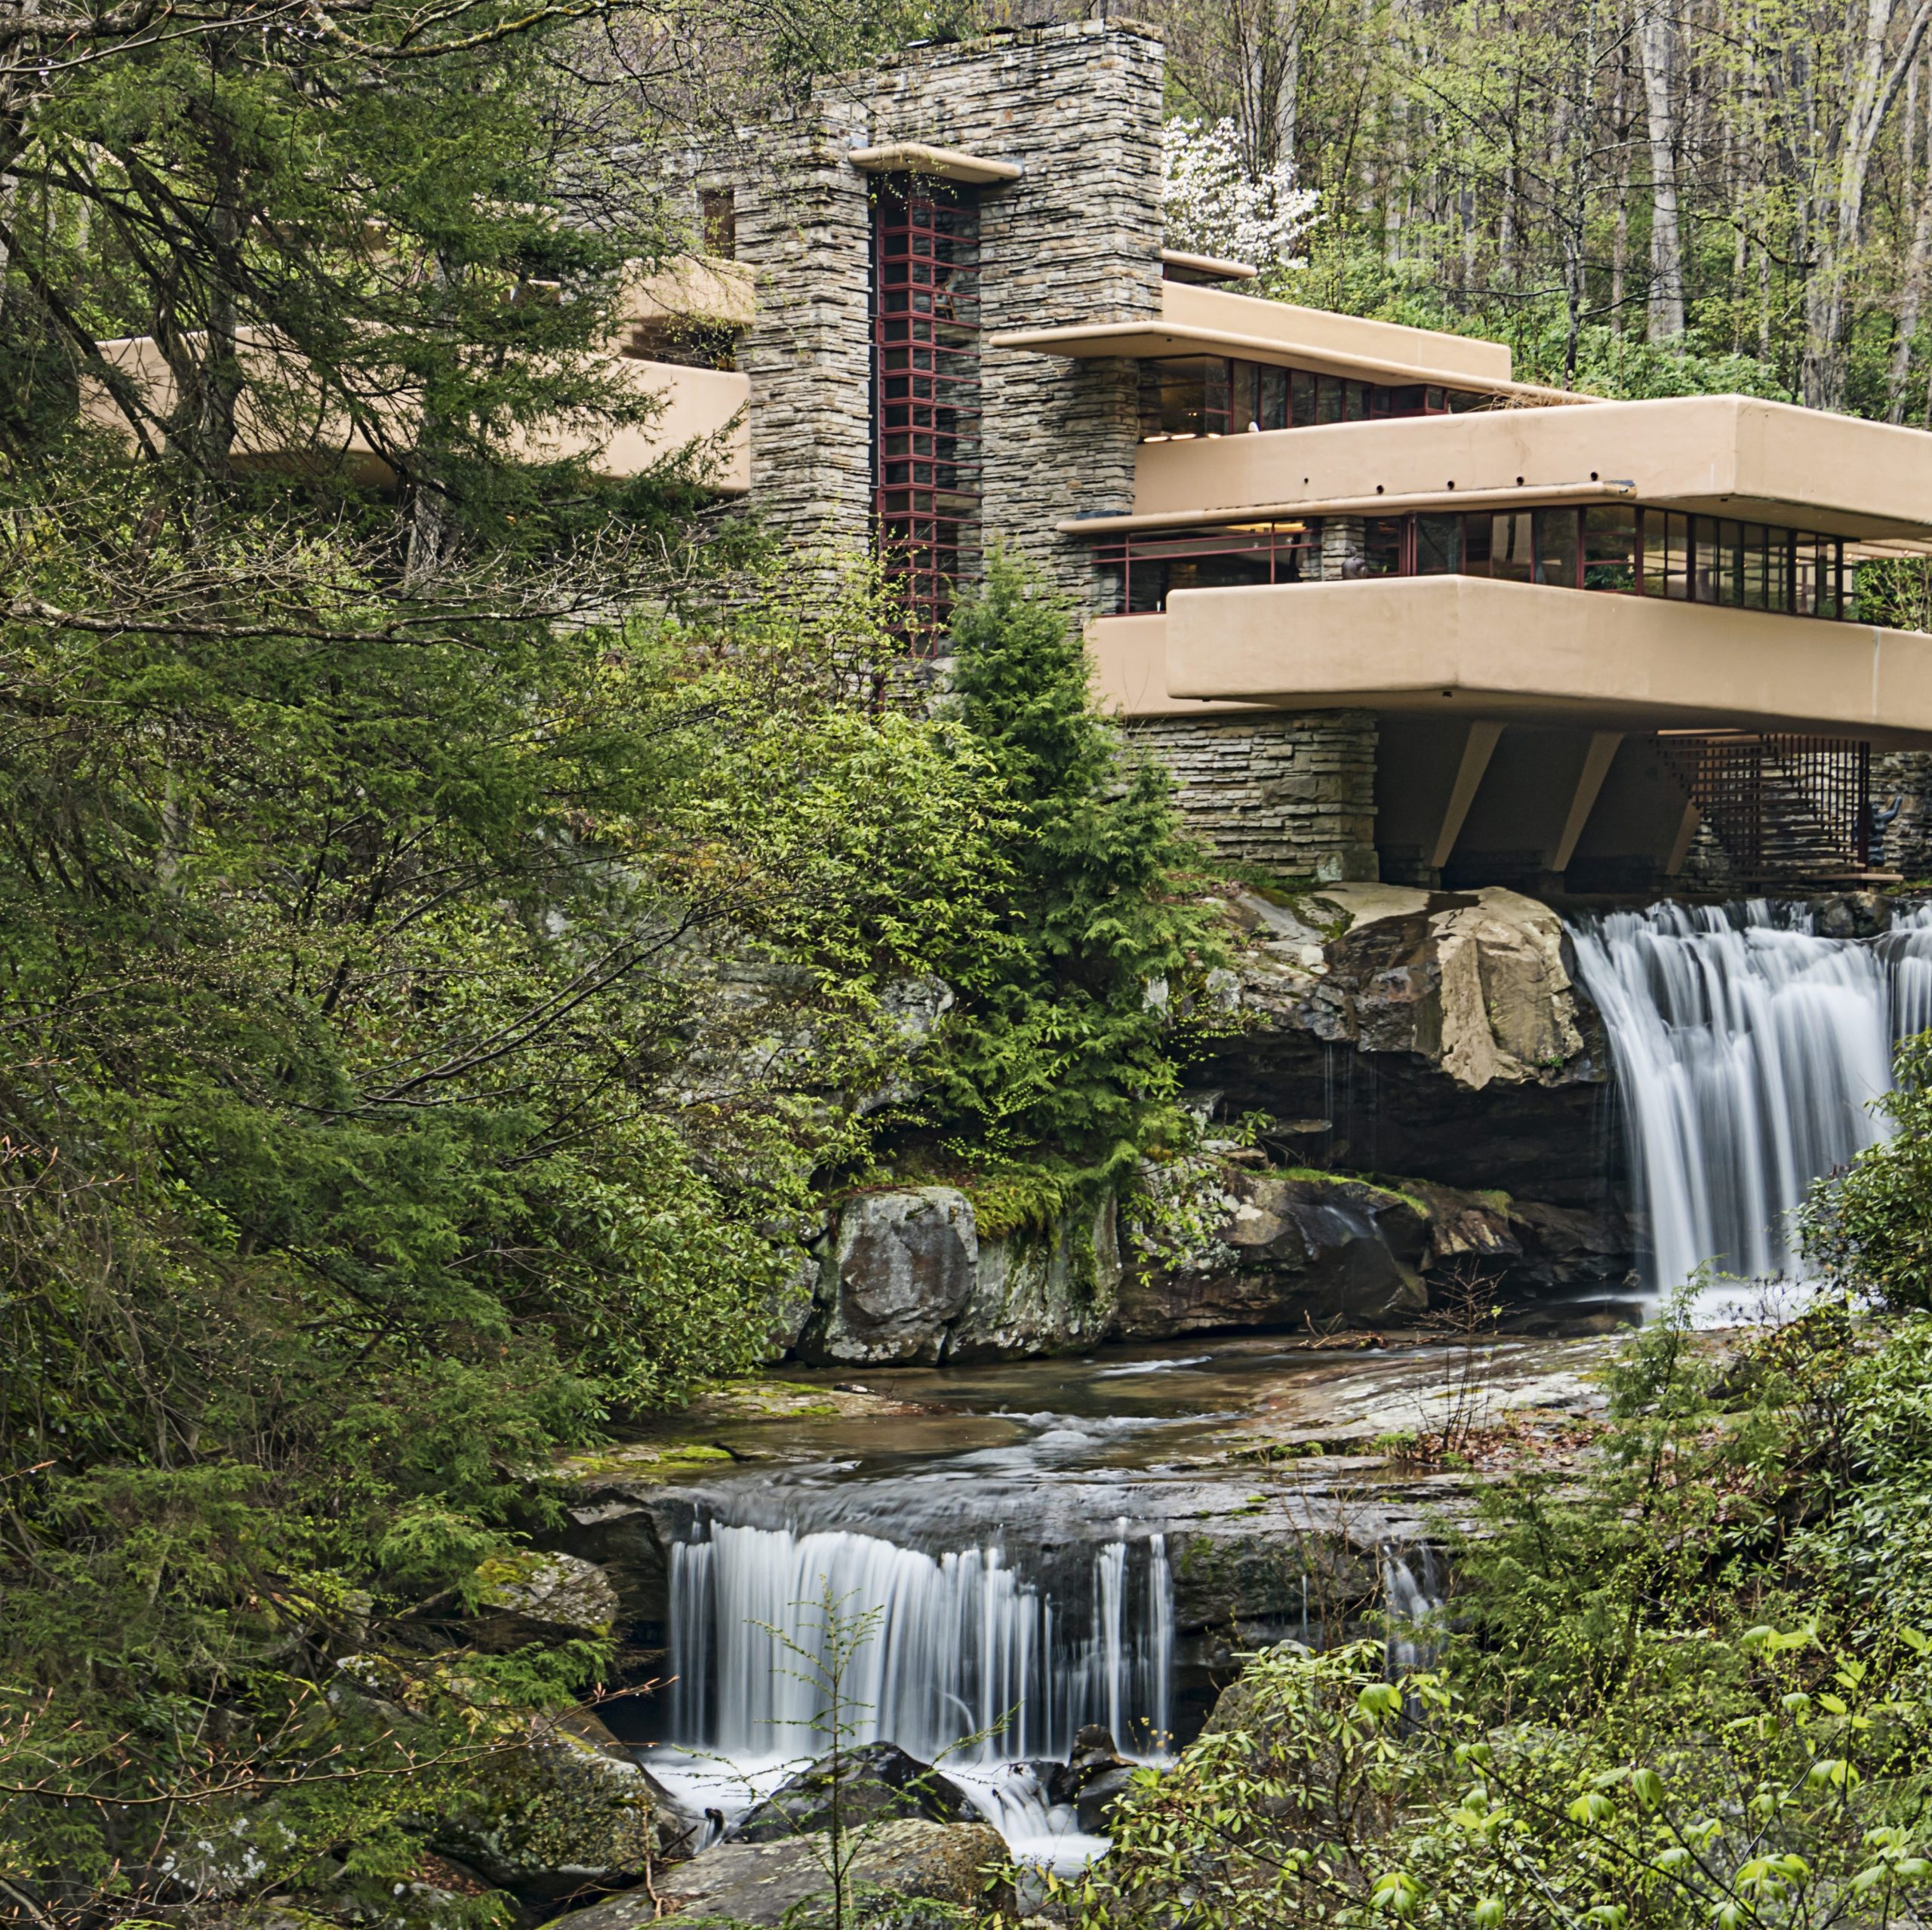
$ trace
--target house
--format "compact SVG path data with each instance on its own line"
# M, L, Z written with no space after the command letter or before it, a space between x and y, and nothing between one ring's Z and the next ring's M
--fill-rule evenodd
M694 439L715 446L715 482L801 539L875 546L897 583L915 647L942 651L949 608L998 542L1085 611L1099 690L1138 741L1171 767L1186 815L1227 857L1280 876L1652 893L1694 875L1728 884L1873 880L1898 860L1932 868L1900 835L1918 817L1932 830L1932 639L1859 620L1858 569L1872 557L1932 553L1932 435L1733 396L1615 403L1516 381L1503 344L1294 307L1244 292L1251 266L1164 250L1161 176L1162 48L1149 28L1091 20L908 49L871 69L821 83L791 115L680 165L707 253L640 285L612 358L666 408L601 460L625 473ZM1895 793L1915 808L1881 848L1882 807Z

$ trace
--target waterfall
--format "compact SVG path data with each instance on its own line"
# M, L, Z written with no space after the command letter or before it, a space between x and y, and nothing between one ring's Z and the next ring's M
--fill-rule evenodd
M1758 1279L1798 1274L1791 1217L1808 1186L1884 1134L1869 1102L1889 1088L1894 1039L1932 1023L1932 918L1925 907L1900 913L1890 931L1866 941L1818 934L1809 907L1758 901L1724 908L1664 904L1587 919L1571 927L1580 981L1603 1016L1626 1121L1649 1288L1670 1291L1706 1262L1728 1275Z
M823 1747L830 1735L831 1675L841 1645L839 1725L850 1741L891 1740L921 1759L990 1762L1065 1755L1082 1724L1105 1722L1124 1748L1164 1749L1170 1723L1174 1624L1171 1580L1163 1536L1130 1545L1125 1529L1093 1549L1084 1599L1063 1600L1014 1569L995 1544L932 1553L845 1529L805 1531L713 1522L703 1538L672 1546L669 1577L670 1741L742 1760L798 1757Z
M1431 1666L1435 1659L1437 1645L1430 1632L1431 1620L1441 1607L1441 1586L1432 1546L1422 1541L1404 1550L1386 1543L1378 1550L1386 1624L1385 1649L1388 1672L1393 1676Z

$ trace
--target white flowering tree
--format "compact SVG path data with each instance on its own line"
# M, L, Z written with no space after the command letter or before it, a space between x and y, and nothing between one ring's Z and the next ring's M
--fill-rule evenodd
M1164 202L1166 246L1177 251L1247 262L1262 269L1305 266L1300 245L1318 219L1318 192L1296 186L1292 160L1284 159L1258 177L1250 173L1242 156L1238 129L1229 119L1210 125L1182 117L1168 119L1163 128Z

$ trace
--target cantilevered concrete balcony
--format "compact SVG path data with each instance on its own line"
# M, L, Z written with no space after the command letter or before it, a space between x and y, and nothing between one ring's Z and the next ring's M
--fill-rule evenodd
M1729 396L1595 404L1586 408L1524 408L1275 430L1140 445L1132 513L1060 525L1084 534L1251 518L1506 508L1537 502L1632 500L1677 511L1766 520L1863 540L1881 551L1890 538L1932 538L1932 434L1750 398Z
M1128 716L1158 716L1251 705L1302 711L1342 709L1552 721L1624 731L1742 727L1852 736L1888 744L1932 744L1932 636L1767 613L1463 576L1434 576L1176 591L1165 614L1099 619L1089 628L1100 689Z
M1505 344L1305 308L1171 279L1162 282L1158 317L1002 332L989 338L987 348L1070 358L1153 358L1217 355L1389 384L1423 383L1473 395L1558 405L1589 402L1590 398L1512 380L1511 352Z
M755 306L750 271L730 261L682 256L632 275L623 287L602 372L614 390L656 405L648 423L608 434L567 425L518 435L512 452L525 459L565 460L598 445L596 472L617 480L632 478L678 451L690 450L705 485L721 495L744 494L750 487L749 382L745 375L681 358L684 348L730 340L752 322ZM331 466L363 485L380 486L392 479L389 470L338 403L320 393L302 356L266 333L248 333L240 343L245 385L238 413L233 460L242 467ZM164 419L174 406L174 376L152 338L134 337L100 343L103 358L135 385L151 415ZM83 382L81 412L88 421L134 440L131 428L102 382ZM368 412L389 417L405 438L414 404L397 405L371 396ZM532 299L555 299L555 290L540 284L523 291Z
M518 434L513 452L526 460L563 460L601 443L593 466L604 476L627 479L688 447L705 485L723 495L743 494L750 486L748 379L737 372L610 356L601 360L612 388L649 397L657 411L643 425L595 434L569 426ZM247 383L238 411L232 460L242 468L327 467L366 486L381 487L392 479L390 470L345 412L317 393L300 359L257 338L242 343L242 359ZM173 406L173 373L151 337L105 341L100 345L106 361L135 383L152 414L164 418ZM82 391L82 417L96 426L134 439L125 417L100 383L90 381Z

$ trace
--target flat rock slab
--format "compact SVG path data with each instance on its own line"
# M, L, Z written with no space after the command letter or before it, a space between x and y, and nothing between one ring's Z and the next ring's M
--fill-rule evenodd
M830 1898L829 1837L813 1834L764 1843L721 1842L689 1862L665 1870L648 1889L634 1889L560 1919L556 1930L634 1930L669 1917L681 1925L776 1926L792 1911ZM964 1904L982 1896L988 1867L1004 1864L1004 1845L991 1826L974 1823L935 1824L917 1820L896 1822L866 1832L852 1864L854 1884L900 1896Z

